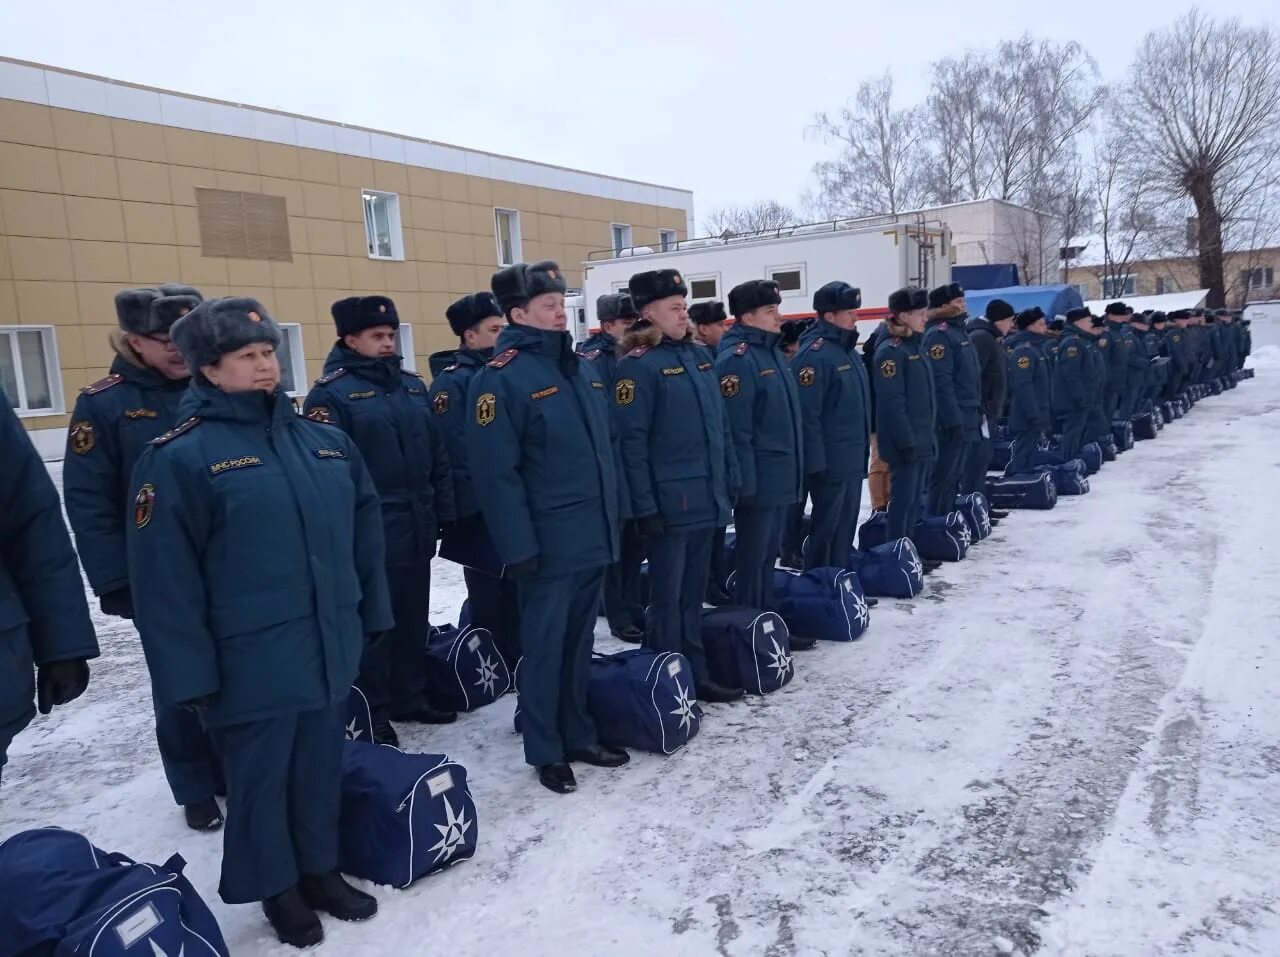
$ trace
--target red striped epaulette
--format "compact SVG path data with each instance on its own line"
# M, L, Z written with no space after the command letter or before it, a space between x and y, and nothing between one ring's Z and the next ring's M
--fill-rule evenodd
M190 418L152 440L150 444L157 446L163 445L184 434L192 429L202 421L200 417L196 416Z
M649 351L651 347L647 345L641 345L627 353L627 357L637 358L641 357Z
M603 350L598 348L581 353L581 357L588 360L595 360L602 354Z
M735 347L734 352L735 355L740 356L745 355L749 348L749 343L742 341Z
M347 374L346 368L339 368L330 373L324 375L315 381L315 385L325 385L330 383Z
M520 350L513 348L509 348L486 363L490 367L501 369L511 362L518 354Z
M125 380L121 374L112 374L96 382L82 388L81 393L91 395L97 394L117 385Z
M824 337L817 337L812 343L810 347L811 351L817 351L821 349L825 341Z

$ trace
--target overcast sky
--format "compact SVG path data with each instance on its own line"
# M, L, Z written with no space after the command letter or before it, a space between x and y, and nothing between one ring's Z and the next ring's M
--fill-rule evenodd
M1095 56L1106 80L1122 80L1144 32L1166 25L1190 7L1157 0L1074 0L1029 4L1020 0L914 0L876 3L803 0L621 3L604 0L383 0L377 3L285 0L45 0L44 4L0 0L0 54L119 79L380 129L694 191L697 219L714 206L770 198L793 204L810 181L810 169L829 149L805 133L815 111L840 107L862 79L892 70L904 103L924 97L930 61L1024 33L1080 42ZM1213 13L1260 23L1280 9L1272 0L1214 0Z

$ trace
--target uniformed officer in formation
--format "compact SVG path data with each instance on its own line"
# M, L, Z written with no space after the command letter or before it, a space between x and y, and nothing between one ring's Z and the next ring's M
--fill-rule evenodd
M1029 472L1034 464L1034 452L1051 425L1050 365L1043 351L1046 322L1042 311L1032 308L1019 313L1015 321L1018 330L1006 338L1005 346L1008 357L1008 375L1010 391L1010 404L1008 423L1012 446L1007 475Z
M130 478L134 465L150 441L177 425L179 404L191 378L185 361L169 339L170 326L201 301L197 290L176 284L153 288L121 290L115 298L118 327L107 336L114 355L109 376L81 390L72 415L64 461L64 491L66 507L85 572L104 613L126 619L134 618L127 557L126 526ZM198 831L220 828L224 818L214 795L224 788L220 763L207 733L195 715L184 709L154 704L157 743L168 785L176 803L182 807L187 825Z
M220 895L228 903L260 902L280 940L300 947L317 943L324 937L316 910L347 920L362 920L376 913L376 899L349 886L336 870L346 704L367 636L388 631L393 623L386 582L380 500L356 443L340 430L299 416L280 386L279 328L260 303L248 298L206 299L174 325L170 333L194 375L175 429L156 439L141 456L132 476L128 552L134 595L136 617L158 702L196 710L213 735L226 769L228 801Z
M1127 408L1130 397L1130 354L1133 349L1132 333L1127 324L1132 311L1122 302L1113 302L1107 306L1104 312L1109 338L1107 349L1108 371L1106 409L1110 421L1125 421L1129 418Z
M1159 336L1152 334L1153 312L1136 312L1131 316L1130 327L1135 346L1130 357L1130 380L1133 397L1131 401L1132 415L1146 415L1152 411L1155 396L1167 363L1159 363Z
M732 288L727 299L736 324L722 337L715 366L725 404L741 477L741 486L734 514L736 541L733 595L735 604L767 610L773 606L773 574L788 508L800 501L803 479L802 428L798 392L779 346L781 319L778 307L782 300L775 281L752 280Z
M806 507L810 499L810 490L806 484L802 484L799 500L787 509L784 517L779 556L781 566L798 571L805 566L802 551L807 532ZM809 320L793 319L783 321L780 328L779 349L789 364L799 350L801 334L811 324Z
M79 697L86 690L90 675L87 660L98 657L99 651L76 556L62 518L58 494L47 469L15 413L10 399L0 390L0 500L5 504L0 514L0 652L5 662L0 671L0 775L6 764L8 746L39 712L44 714Z
M1175 398L1183 398L1191 369L1191 351L1186 330L1190 319L1189 310L1178 310L1168 314L1162 353L1170 358L1170 373L1165 389L1165 398L1171 401Z
M627 492L628 475L619 469L618 480L620 492L620 558L606 569L603 593L604 612L612 635L624 641L637 643L643 640L645 631L645 610L641 595L641 566L644 559L644 542L630 508L630 497ZM596 304L596 315L601 328L581 344L578 350L582 357L596 364L606 385L612 388L623 339L637 319L637 311L630 295L624 292L598 296Z
M720 342L728 328L728 317L723 303L718 301L706 301L690 305L688 312L694 327L694 341L703 352L707 360L714 364ZM705 599L707 603L717 607L732 602L732 597L724 588L732 571L726 546L726 528L723 524L714 531L712 555Z
M618 362L613 385L613 419L616 426L629 503L648 553L650 594L645 645L659 652L679 652L689 660L697 699L721 703L742 697L743 689L720 686L709 675L701 637L702 607L715 530L728 521L733 490L738 486L736 463L712 361L693 341L686 306L687 286L677 271L666 269L635 274L628 287L641 321L623 339L624 356Z
M1007 396L1007 358L1001 340L1013 329L1015 312L1007 301L996 298L989 301L982 317L972 318L965 324L979 365L981 422L979 440L975 445L963 468L961 491L965 494L984 492L987 474L994 451L994 434L996 426L1003 420ZM998 521L1008 514L999 510L991 510L990 515Z
M598 743L595 725L586 709L586 689L604 569L618 559L618 496L606 384L596 369L573 352L564 305L565 281L557 263L547 261L509 266L492 276L492 291L509 324L496 342L496 354L472 379L468 401L473 410L466 429L468 458L474 473L485 476L485 493L479 502L505 571L519 582L521 644L524 655L518 675L525 761L538 769L540 783L559 794L577 790L570 761L614 768L629 761L627 752Z
M812 300L817 319L802 333L799 349L790 366L796 380L802 413L806 485L813 504L808 534L803 548L803 568L845 567L852 544L868 465L871 428L870 387L864 364L856 351L858 310L861 306L861 291L845 282L835 281L818 288Z
M931 290L923 346L933 374L937 410L936 425L938 455L934 463L928 493L930 515L945 515L954 509L966 457L978 454L976 447L981 440L980 373L979 361L964 325L966 310L963 288L956 282Z
M459 348L436 353L430 359L433 376L431 394L433 414L445 437L454 486L456 521L444 529L439 555L462 566L472 625L489 630L508 666L513 672L520 657L518 595L515 580L505 576L479 504L483 491L483 477L472 474L464 435L471 408L467 401L472 378L493 357L494 347L506 323L492 293L485 291L462 297L449 306L445 315L452 331L459 339Z
M386 549L386 571L395 625L386 635L375 635L365 654L358 683L371 704L375 741L398 746L397 734L389 721L438 724L455 721L456 713L435 708L427 701L423 643L429 630L430 561L435 554L440 527L455 520L454 489L444 433L433 420L429 391L421 376L404 369L395 343L400 320L393 300L381 295L339 299L330 307L338 337L324 363L324 374L315 382L305 402L304 413L310 420L335 425L352 437L364 459L380 496Z
M932 370L928 361L922 358L924 333L927 321L928 294L918 287L904 287L892 293L887 301L890 314L875 351L872 379L875 391L876 430L880 455L890 467L891 483L887 514L887 536L889 540L912 537L918 520L926 475L936 455L936 402Z
M1066 322L1060 338L1056 357L1055 376L1057 384L1054 394L1062 414L1062 450L1065 461L1078 458L1082 445L1094 438L1088 432L1091 415L1103 402L1105 368L1102 356L1094 344L1093 328L1095 320L1089 309L1081 307L1069 311L1065 316Z

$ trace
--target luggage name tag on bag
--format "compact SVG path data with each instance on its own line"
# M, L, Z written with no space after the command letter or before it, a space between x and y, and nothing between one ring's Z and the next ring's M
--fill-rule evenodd
M990 438L990 432L988 424L984 417L980 427L981 434L983 438Z
M468 651L475 652L481 643L481 639L479 635L473 635L467 643Z
M431 797L437 797L446 792L454 787L454 780L451 770L447 769L427 779L428 790Z
M853 590L853 585L851 579L845 579L843 586L845 591L851 593Z
M146 905L115 925L114 929L121 942L121 946L127 950L144 938L163 923L163 918L155 908L154 903L148 902Z
M762 625L762 630L764 634L768 635L772 634L775 629L774 623L770 620L765 620Z
M674 659L669 662L666 669L669 676L673 678L682 672L682 668L681 663L678 659Z

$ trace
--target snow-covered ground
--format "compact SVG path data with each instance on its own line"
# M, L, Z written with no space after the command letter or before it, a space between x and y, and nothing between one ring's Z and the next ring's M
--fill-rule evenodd
M479 811L480 845L476 858L403 891L375 888L382 911L364 926L325 921L324 954L543 954L708 955L1044 953L1056 955L1277 954L1280 948L1280 597L1274 565L1280 534L1280 346L1257 357L1260 377L1207 402L1094 477L1092 492L1046 513L1017 512L963 563L940 570L914 602L881 602L862 641L796 654L797 680L771 698L708 707L702 733L687 749L667 759L639 754L621 770L579 769L579 793L561 798L537 786L511 730L511 697L445 728L401 729L407 749L447 752L467 767ZM228 907L216 899L220 838L188 832L169 798L155 750L145 669L135 634L125 623L99 619L102 654L85 698L36 722L14 742L0 798L0 835L50 823L81 830L100 846L156 862L180 850L193 881L215 910L234 954L283 954L256 907ZM433 573L433 620L453 620L463 595L460 574L439 562Z

